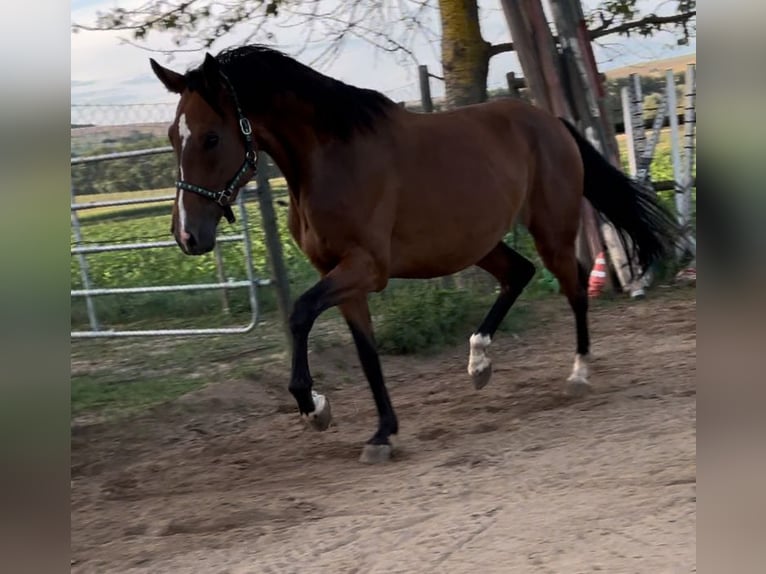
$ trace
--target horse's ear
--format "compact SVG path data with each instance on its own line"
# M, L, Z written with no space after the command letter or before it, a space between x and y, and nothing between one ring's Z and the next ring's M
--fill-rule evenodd
M150 58L150 62L152 69L157 77L170 92L180 94L186 89L186 82L183 75L162 66L153 59Z
M214 93L216 88L220 85L220 67L218 61L208 52L205 56L202 69L207 87Z

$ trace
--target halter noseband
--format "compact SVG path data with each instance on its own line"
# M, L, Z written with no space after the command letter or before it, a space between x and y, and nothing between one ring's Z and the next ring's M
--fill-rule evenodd
M215 191L181 180L176 181L176 189L187 190L212 200L219 204L224 210L224 215L229 223L234 223L235 219L231 207L231 198L238 188L244 183L243 178L250 169L257 173L258 159L253 140L251 124L243 112L231 83L227 76L223 72L219 73L233 100L237 112L240 131L244 138L245 156L243 163L237 172L221 191Z

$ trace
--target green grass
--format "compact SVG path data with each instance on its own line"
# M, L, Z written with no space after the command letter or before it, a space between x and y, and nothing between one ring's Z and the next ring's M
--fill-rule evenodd
M209 336L160 338L80 339L73 341L71 348L71 407L74 418L118 418L173 399L207 384L220 380L221 376L235 378L256 377L266 367L281 363L286 367L287 362L282 331L273 317L269 317L248 334L236 336L213 335ZM168 318L167 327L182 328L201 324L198 316ZM337 328L331 321L317 327L317 333L328 341L334 337L326 331ZM156 327L156 321L147 317L133 326L138 327ZM241 323L246 322L246 317L239 317Z
M154 203L117 206L109 206L79 210L78 215L82 221L107 220L121 219L146 216L169 217L172 206L172 200ZM158 188L160 189L102 193L96 194L76 195L74 200L75 204L81 204L93 202L118 201L130 199L151 199L166 196L171 196L175 192L173 188ZM284 178L272 178L270 182L273 196L280 198L287 195L287 188ZM252 197L250 201L256 201Z
M218 282L218 270L214 253L194 258L183 255L178 248L167 248L88 254L87 261L93 286L100 288L148 286L194 283ZM108 325L124 325L152 316L159 322L183 315L199 317L204 324L221 311L221 294L217 292L198 292L143 295L104 296L94 298L98 315ZM82 237L86 244L170 240L170 206L163 207L160 214L135 214L133 206L111 208L111 213L81 218ZM284 256L294 292L303 291L318 277L286 230L287 208L276 205ZM246 202L256 277L270 278L265 239L257 202ZM247 275L242 242L219 244L223 265L222 275L225 279L244 280ZM235 314L248 311L249 303L246 289L229 291L230 310ZM72 298L72 328L82 329L88 324L83 298ZM72 257L70 263L70 280L73 289L82 289L82 282L78 258ZM260 289L264 311L273 310L276 305L273 289ZM224 221L220 234L239 233L238 225L228 226ZM100 194L97 199L120 199L129 194ZM93 199L85 196L80 202ZM74 237L72 233L69 240L74 244Z
M106 418L118 418L163 403L173 400L186 393L202 386L204 380L187 378L170 379L150 377L128 381L118 380L105 380L99 377L79 376L71 380L71 410L74 417L86 414L94 414Z

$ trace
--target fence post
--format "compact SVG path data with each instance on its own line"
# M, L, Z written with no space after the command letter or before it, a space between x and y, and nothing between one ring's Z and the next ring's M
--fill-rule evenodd
M693 172L695 153L696 104L696 64L689 64L686 69L685 86L684 142L685 153L684 158L685 167L684 171L683 192L683 224L689 251L696 256L696 243L689 228L691 216L691 191L694 184Z
M684 186L685 205L688 211L690 204L691 192L691 188L693 184L693 171L695 152L695 143L694 138L696 123L696 69L695 64L689 64L686 71L685 86L685 104L684 127L684 163L685 163L683 188ZM691 214L687 211L684 215L686 219L684 224L687 224Z
M424 113L429 113L433 112L433 104L430 91L430 83L428 69L426 65L420 65L418 66L421 97L421 105Z
M89 273L89 269L86 257L84 253L78 253L78 260L83 287L86 291L92 289ZM99 331L100 327L97 316L93 300L89 294L85 296L87 314L92 331ZM71 209L71 222L74 236L78 246L82 244L82 237L79 219L76 210ZM74 189L70 187L71 203L75 204L75 198Z
M671 68L666 71L666 97L669 114L669 122L671 145L671 157L673 169L673 176L676 186L676 190L675 203L679 220L679 224L683 225L684 210L682 205L683 197L681 192L682 182L682 177L680 151L680 142L677 109L677 102L675 80L675 76Z
M643 99L641 81L639 74L633 72L630 76L630 86L632 103L631 107L632 115L631 114L633 129L635 154L637 160L643 151L645 146L645 133L643 113Z
M225 271L220 244L220 242L216 242L214 248L214 253L216 264L217 277L220 283L226 284ZM230 314L230 306L228 292L228 288L224 287L221 290L221 298L222 310L224 314Z
M270 185L267 172L265 168L265 157L259 158L263 167L256 174L257 196L267 248L269 253L269 264L276 284L277 302L282 321L283 330L287 341L288 349L292 350L292 338L289 326L289 318L291 310L291 303L288 277L284 262L281 242L279 234L276 216L273 205Z
M521 98L517 82L515 72L507 72L506 77L507 83L510 96L517 99Z
M621 98L623 117L629 172L634 177L637 172L637 162L638 150L636 149L632 109L632 102L630 94L630 89L624 86L621 90Z

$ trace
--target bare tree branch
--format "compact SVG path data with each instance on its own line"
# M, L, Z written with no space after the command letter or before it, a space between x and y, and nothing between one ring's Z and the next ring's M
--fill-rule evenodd
M325 63L338 56L349 40L361 39L383 53L394 55L403 64L419 63L413 47L420 38L432 47L440 41L438 18L439 0L235 0L147 0L135 9L114 8L97 14L95 23L73 23L72 31L118 30L131 36L121 40L134 46L168 55L178 52L191 52L210 48L214 42L246 26L245 42L265 41L276 42L279 29L301 28L303 32L301 46L290 50L295 56L318 48L318 55L312 58L312 64ZM687 40L690 35L688 26L696 17L696 0L659 0L651 14L640 17L636 0L604 0L586 17L592 41L613 34L628 35L635 33L648 36L658 31L674 28ZM152 50L141 45L152 31L172 34L173 49ZM512 41L488 46L488 57L515 50ZM668 2L676 5L678 12L667 16L656 15Z
M611 27L600 27L589 31L590 38L593 40L611 34L623 34L636 30L640 31L653 29L658 31L662 27L669 24L680 24L688 21L696 17L696 10L693 10L669 16L659 16L652 14L641 19L623 23L619 25Z
M515 50L513 42L505 42L507 43L502 43L490 45L488 51L490 58L501 53L510 52Z
M696 9L668 16L659 16L652 14L638 20L624 22L618 25L612 26L614 19L602 19L603 25L589 30L589 36L592 41L602 37L614 34L625 34L636 30L640 33L649 34L670 25L684 24L696 17ZM501 53L514 51L514 44L510 42L491 45L489 48L489 54L490 58ZM558 37L554 37L554 42L558 43Z

